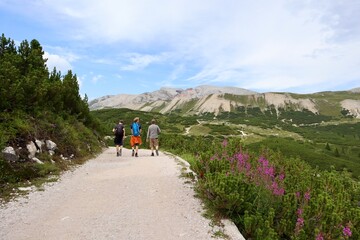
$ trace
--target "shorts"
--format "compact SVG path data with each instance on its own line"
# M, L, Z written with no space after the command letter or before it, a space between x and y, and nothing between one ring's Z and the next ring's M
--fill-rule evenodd
M142 143L142 141L141 136L131 136L130 142L131 146L132 147L136 145L141 145Z
M150 138L150 148L153 148L158 146L158 138Z
M121 135L117 136L115 136L114 141L115 146L116 145L123 146L123 136Z

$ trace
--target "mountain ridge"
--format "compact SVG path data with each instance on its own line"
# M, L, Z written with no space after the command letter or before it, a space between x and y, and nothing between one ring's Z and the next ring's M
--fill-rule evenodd
M240 108L259 108L263 111L271 109L275 109L277 114L283 110L288 110L301 111L308 110L314 114L350 116L360 118L360 88L356 88L346 91L331 91L306 94L299 94L287 92L273 92L259 93L242 88L232 87L219 87L208 85L202 85L197 87L184 89L176 88L163 87L156 91L139 94L128 94L108 95L94 100L89 103L89 108L92 110L107 108L126 108L150 112L153 111L165 114L175 111L184 114L194 114L213 113L217 115L222 112L230 112Z

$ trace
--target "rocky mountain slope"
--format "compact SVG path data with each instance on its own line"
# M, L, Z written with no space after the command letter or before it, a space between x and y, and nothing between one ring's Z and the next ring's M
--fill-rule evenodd
M360 88L356 88L348 91L330 92L323 92L311 94L277 93L258 93L241 88L231 87L199 86L200 87L186 89L174 88L163 88L153 92L136 95L123 94L111 96L107 96L93 100L89 104L91 110L107 108L126 108L144 111L152 111L164 113L169 113L173 111L185 114L199 114L209 112L216 115L222 112L228 112L235 111L240 108L259 108L262 110L275 109L278 114L281 111L292 110L299 111L308 110L315 114L334 115L349 115L360 118Z

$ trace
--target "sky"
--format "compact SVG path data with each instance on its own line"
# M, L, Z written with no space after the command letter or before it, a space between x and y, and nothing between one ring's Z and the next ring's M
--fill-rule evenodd
M124 94L137 94L154 91L164 87L180 88L184 89L204 85L239 87L258 92L283 92L306 93L345 90L360 87L360 0L151 0L0 0L0 32L18 44L22 41L36 39L42 45L49 70L55 67L64 75L70 70L77 75L82 96L87 95L90 100L107 95Z

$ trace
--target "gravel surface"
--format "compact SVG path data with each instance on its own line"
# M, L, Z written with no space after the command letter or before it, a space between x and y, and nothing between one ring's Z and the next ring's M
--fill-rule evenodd
M58 182L44 185L44 191L32 191L25 197L21 197L0 207L0 240L26 239L124 239L129 240L154 239L214 239L214 232L222 229L217 226L213 227L209 220L202 216L203 210L199 199L195 198L191 184L185 183L186 179L180 178L181 166L178 160L160 152L159 156L151 157L149 150L139 149L139 158L131 157L131 151L123 148L123 156L115 157L115 149L111 147L98 156L72 171L65 172ZM229 239L241 239L234 230L236 234Z

